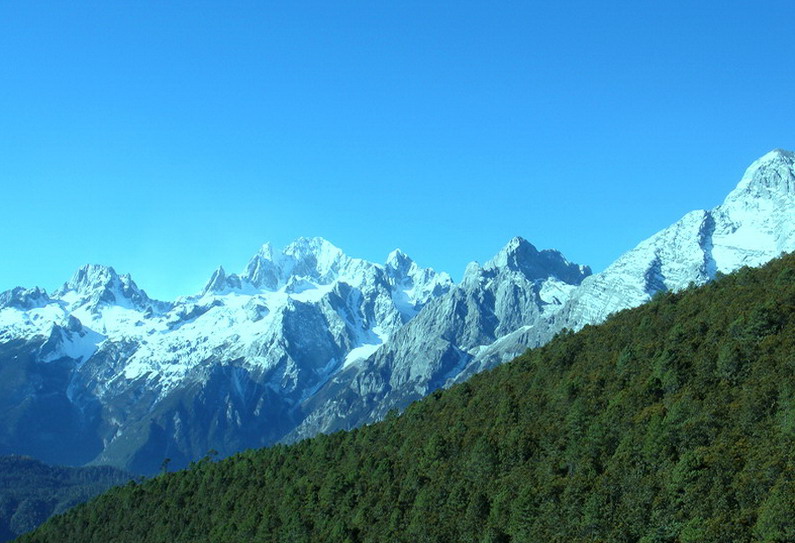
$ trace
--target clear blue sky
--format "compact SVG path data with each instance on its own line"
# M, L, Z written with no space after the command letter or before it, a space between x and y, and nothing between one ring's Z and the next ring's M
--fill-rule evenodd
M717 205L753 160L775 147L795 149L795 3L786 2L624 2L452 2L433 5L428 2L33 2L0 3L0 185L2 189L0 291L17 285L56 288L83 263L103 263L130 274L150 295L166 298L198 291L218 264L237 272L265 240L282 246L299 236L324 236L351 255L381 262L398 246L424 265L446 270L458 280L468 260L487 260L515 234L542 248L556 247L573 261L601 269L626 250L690 210Z

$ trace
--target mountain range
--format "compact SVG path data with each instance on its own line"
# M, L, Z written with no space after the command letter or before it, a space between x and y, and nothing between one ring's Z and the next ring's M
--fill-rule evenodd
M744 268L700 287L658 294L647 304L610 316L604 323L565 333L511 361L412 403L403 413L357 429L319 435L294 444L248 450L216 462L201 460L187 469L129 483L50 520L18 541L29 543L174 543L274 541L295 543L536 542L750 543L795 541L795 253L756 268Z
M352 258L323 238L299 239L280 251L264 244L239 275L217 269L200 293L166 302L151 299L131 278L105 266L87 265L55 292L18 287L0 294L0 454L26 454L55 464L110 464L138 473L156 473L166 457L180 468L216 449L223 457L243 449L290 441L376 421L441 387L449 386L546 342L561 331L601 322L612 313L642 304L661 291L676 291L746 266L757 266L795 247L795 154L776 149L753 163L722 204L713 209L695 211L633 248L597 275L554 250L539 250L523 238L514 238L484 265L470 264L457 285L444 273L421 267L400 251L391 252L383 265Z
M570 265L557 251L539 251L519 237L512 240L497 256L482 267L471 263L461 282L444 295L432 300L417 318L397 332L391 341L366 361L330 380L317 394L309 415L290 437L308 437L319 432L347 429L383 418L390 409L400 409L437 388L465 380L472 375L518 356L529 348L542 345L563 329L578 330L586 325L599 323L612 313L643 304L660 291L678 291L692 284L699 285L744 266L758 266L795 248L795 154L777 148L754 162L722 204L711 210L695 210L626 253L600 273L591 276L589 268Z

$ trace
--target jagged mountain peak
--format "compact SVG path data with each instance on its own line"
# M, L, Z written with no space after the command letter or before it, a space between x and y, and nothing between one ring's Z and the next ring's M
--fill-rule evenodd
M406 320L411 318L430 301L448 292L453 286L453 282L450 276L444 272L437 272L432 268L422 268L416 262L400 249L396 249L389 254L383 268L385 271L393 290L393 299Z
M323 282L329 282L335 279L344 267L354 260L346 256L343 251L322 237L300 237L280 251L275 250L270 243L265 243L249 262L240 279L250 282L255 288L277 289L284 285L291 277L306 277Z
M226 280L226 273L223 266L219 266L213 273L210 279L203 289L203 293L214 292L222 289L225 284Z
M286 262L290 275L326 278L330 275L336 275L340 270L350 259L338 247L321 237L306 238L302 237L285 247L282 254L288 258Z
M202 292L202 296L210 293L215 294L219 294L224 293L230 290L239 289L243 286L240 278L238 275L234 274L227 275L223 267L224 266L219 266L213 273L210 279L203 289Z
M416 266L413 260L404 252L400 249L394 249L387 257L385 267L388 270L392 271L396 274L406 276L412 268L412 265Z
M269 242L265 242L260 248L257 254L260 257L272 260L274 257L274 250L273 245Z
M759 158L756 162L769 162L783 160L789 160L791 163L795 158L795 152L780 148L776 148Z
M338 254L343 252L332 243L324 238L319 236L307 237L302 237L298 238L284 248L283 253L287 255L298 256L314 255L316 256L325 253Z
M70 293L80 296L90 296L111 289L116 285L122 283L122 279L112 267L98 264L86 264L77 269L69 280L63 284L61 288L55 291L54 295L58 297L63 297ZM127 282L134 284L130 278L126 275Z
M483 270L499 270L504 269L521 272L530 280L544 279L551 276L571 284L578 284L591 273L590 267L571 263L558 250L548 249L539 251L533 244L519 236L515 236L497 254L483 266Z
M790 198L795 197L795 153L781 149L774 149L755 161L748 167L738 185L726 198L727 203L739 200L758 199L758 198L771 199Z
M154 302L138 287L129 274L119 275L113 267L96 264L88 264L82 266L73 274L72 278L53 294L56 298L67 299L76 306L89 305L95 308L101 304L120 305L126 305L142 308Z
M400 249L394 249L387 257L384 267L388 275L398 282L405 281L409 281L415 283L432 283L441 287L445 290L450 288L453 283L451 277L445 272L438 272L431 268L422 268L408 255Z
M386 265L394 265L406 262L410 263L414 261L404 251L398 248L389 253L386 260Z
M795 225L793 211L795 207L795 153L780 149L775 149L756 160L747 168L739 183L722 204L710 210L695 210L625 253L603 271L584 282L567 304L565 326L576 329L584 324L600 322L613 312L644 303L658 291L683 289L692 283L701 284L714 278L718 272L729 273L743 266L758 266L781 254L795 249Z
M86 264L77 269L72 277L64 286L65 289L79 292L83 292L101 286L106 286L115 280L119 279L119 276L113 267L96 264Z
M539 253L535 246L525 239L519 236L515 236L490 260L485 263L484 268L497 268L514 266L523 260L535 258Z
M27 289L23 287L15 287L0 294L0 309L7 307L12 307L23 310L28 310L37 307L42 307L51 301L45 290L38 287Z
M273 290L279 288L280 278L280 270L278 266L274 261L274 254L270 244L265 244L256 255L251 258L243 274L243 278L249 281L255 288L263 288Z
M409 297L420 306L431 297L447 290L452 284L452 280L447 273L438 273L430 268L420 268L403 250L397 249L389 254L383 266L361 259L348 256L338 247L322 237L300 237L280 251L276 250L269 244L263 245L259 252L252 258L241 276L214 274L204 291L221 291L227 288L235 288L230 281L242 288L277 290L283 288L294 280L307 280L318 285L328 285L338 281L343 281L355 286L370 285L385 281L397 288L412 290Z
M281 252L282 260L286 256L288 260L301 261L306 261L308 260L317 262L318 267L329 267L346 255L342 250L324 238L320 237L299 237L294 241L287 245ZM277 256L274 260L278 260Z

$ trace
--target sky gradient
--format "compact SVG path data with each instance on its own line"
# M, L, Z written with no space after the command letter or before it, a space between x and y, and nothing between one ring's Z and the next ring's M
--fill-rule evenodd
M420 263L460 277L468 261L490 259L512 236L521 235L540 248L558 248L570 260L600 270L625 251L693 209L717 206L753 160L776 147L795 149L795 4L770 2L618 2L603 7L591 2L496 3L352 2L85 3L16 2L0 4L0 233L4 255L0 273L0 292L18 285L56 288L84 263L103 263L130 274L151 296L166 299L198 291L218 265L239 272L264 241L281 247L300 236L324 236L351 256L381 262L398 246Z

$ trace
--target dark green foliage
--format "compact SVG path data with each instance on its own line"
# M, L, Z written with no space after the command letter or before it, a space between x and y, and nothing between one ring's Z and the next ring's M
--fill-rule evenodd
M0 456L0 541L6 541L35 528L52 515L62 513L75 505L83 502L115 485L123 484L130 480L132 476L115 468L105 467L74 468L48 466L29 457L19 456Z
M700 289L660 295L651 304L617 314L600 327L588 326L577 334L564 333L541 349L410 406L403 415L351 432L322 436L293 445L241 453L220 462L202 461L189 470L118 488L47 523L21 542L87 542L387 542L706 542L795 541L795 257L787 256L759 270L744 269Z

